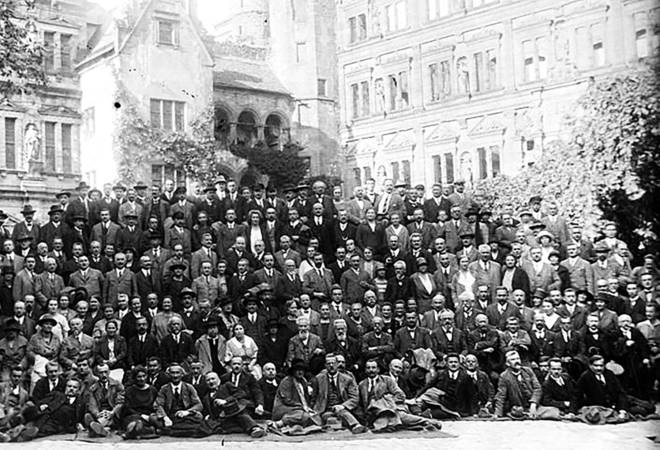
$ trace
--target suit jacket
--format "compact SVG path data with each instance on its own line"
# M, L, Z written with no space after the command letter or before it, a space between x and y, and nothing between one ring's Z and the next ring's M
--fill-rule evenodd
M320 225L316 225L316 218L312 216L309 219L307 224L310 229L311 236L317 238L319 241L319 251L327 258L332 258L336 247L334 229L334 219L324 217Z
M565 244L569 238L569 234L567 220L563 217L558 215L551 218L551 216L546 216L541 219L541 222L547 227L544 229L551 233L560 244Z
M180 339L178 345L171 334L169 334L162 339L160 346L161 357L164 366L174 362L181 363L187 362L189 357L195 354L195 348L193 339L189 334L181 332L180 335Z
M300 265L301 259L300 253L290 248L285 254L283 250L278 250L274 255L276 265L282 273L285 269L285 262L288 258L294 261L297 268Z
M136 335L128 340L127 351L127 365L132 368L138 365L146 366L148 358L152 356L159 356L159 347L157 339L154 335L147 333L144 342L139 341L139 336Z
M347 222L346 226L342 230L341 224L338 220L334 220L332 231L333 233L333 239L336 247L345 247L348 240L356 240L357 226L351 222Z
M85 277L80 270L73 272L69 277L69 286L76 288L85 288L87 291L89 296L96 295L100 296L107 301L108 297L106 296L104 288L105 278L101 272L95 269L89 268ZM115 293L114 301L116 302L116 295ZM125 270L126 273L131 271ZM129 279L132 276L128 275Z
M93 226L90 236L90 241L97 241L101 243L101 248L104 249L107 244L112 244L117 246L118 237L121 227L117 224L111 221L110 220L107 230L107 232L103 233L103 223L98 223ZM138 251L141 249L137 249Z
M445 237L447 248L451 253L456 253L461 247L461 243L460 234L467 226L467 221L461 219L457 227L453 219L452 219L445 222Z
M164 244L163 244L165 248L173 249L176 244L181 244L183 247L184 257L188 259L192 252L192 236L189 228L182 228L181 232L177 231L176 227L172 226L165 230Z
M182 206L178 201L170 205L170 215L172 216L178 212L184 212L184 225L186 229L190 230L195 222L197 214L197 208L193 202L186 200Z
M299 335L292 336L289 341L286 360L287 364L290 364L292 360L297 358L301 359L306 363L308 363L313 355L315 350L318 349L325 351L323 343L320 338L320 337L312 333L309 333L306 346Z
M117 233L117 250L121 251L128 248L132 248L136 250L136 252L140 252L143 247L143 241L142 243L143 234L141 229L136 225L132 231L127 227L120 229Z
M281 294L283 299L288 299L292 298L297 297L302 293L302 282L299 276L296 272L292 281L287 274L283 275L282 280Z
M441 210L445 211L448 218L450 213L451 203L448 197L441 196L438 203L437 198L431 198L424 201L423 207L426 221L434 223L438 221L438 214Z
M16 253L11 263L6 255L0 255L0 267L2 268L11 266L16 274L22 270L24 265L24 258Z
M431 332L427 328L417 327L414 330L414 339L410 334L408 328L404 326L396 331L394 337L394 346L398 357L403 357L409 350L413 350L419 348L432 348Z
M363 198L361 207L356 198L353 198L346 203L346 209L348 216L350 222L356 225L360 224L365 217L365 213L367 209L373 207L373 206L369 200L365 198Z
M500 417L504 416L513 406L521 406L527 409L531 403L539 404L542 396L542 388L532 369L523 366L521 369L521 374L524 381L530 386L532 393L530 398L523 397L523 393L519 386L519 382L510 369L506 369L500 376L497 392L495 396L495 414Z
M125 338L119 335L117 335L115 339L115 346L114 351L116 362L110 365L110 369L125 369L125 360L127 353L127 346ZM110 350L108 344L108 336L104 336L95 344L93 352L95 361L97 365L101 363L105 360L108 360L110 356Z
M34 221L31 228L29 231L25 221L21 221L14 226L11 237L14 242L16 250L20 247L18 240L17 241L18 236L25 235L31 236L33 239L31 243L31 248L35 249L39 241L40 233L40 229L39 225Z
M561 262L561 266L565 267L568 271L570 278L570 283L571 287L577 290L587 290L592 293L595 292L593 282L594 282L593 271L590 263L579 256L573 265L569 259L566 259Z
M584 352L581 345L579 332L571 331L568 341L565 338L563 332L556 333L553 345L553 352L554 356L560 358L569 357L573 358Z
M628 400L616 376L609 370L605 368L603 375L605 379L605 384L598 381L594 373L588 368L579 378L577 382L578 407L587 406L601 406L618 410L628 410Z
M331 288L333 284L333 277L332 272L328 269L322 269L323 278L321 277L316 269L309 271L303 275L302 288L303 293L309 294L311 297L316 292L324 294L324 299L330 299Z
M13 293L14 301L22 301L25 297L26 294L34 295L37 293L35 288L37 275L34 273L30 274L27 269L23 269L17 273L14 279L13 289Z
M372 400L378 400L389 394L394 402L400 404L404 402L406 397L404 392L390 376L384 375L377 375L375 379L375 383L373 391L369 393L369 379L367 378L361 381L358 386L358 390L360 401L360 405L365 412L367 411Z
M221 291L220 281L216 278L212 276L209 276L208 283L205 276L200 276L192 281L191 289L196 293L198 300L207 299L211 301L211 304L215 304L220 295Z
M542 289L548 292L553 289L558 289L560 286L560 280L556 271L547 263L543 263L542 267L540 272L536 272L531 262L527 261L522 263L522 268L528 275L530 283L530 291L534 292L538 289Z
M431 331L431 335L432 347L435 354L439 361L442 361L447 354L452 353L467 354L467 338L466 333L456 327L452 327L451 340L448 337L443 327L439 326Z
M512 317L517 317L519 320L521 317L519 309L513 304L507 301L506 307L503 313L500 313L498 308L499 304L497 303L490 304L486 309L485 313L488 318L490 325L494 326L500 330L504 330L506 327L507 318Z
M159 198L155 204L152 198L144 202L143 207L141 221L141 228L146 229L148 225L149 217L155 217L158 219L159 227L162 228L164 223L170 212L170 203Z
M357 226L355 241L357 247L362 250L367 247L371 247L376 255L380 254L386 245L384 227L378 223L375 227L373 232L369 224L364 223Z
M495 296L495 288L500 285L501 277L501 267L496 261L489 261L487 270L483 267L480 261L474 261L468 265L469 270L475 278L475 283L477 286L482 285L489 285L494 299Z
M280 382L274 401L272 415L272 420L278 420L288 413L293 413L302 411L303 403L293 377L291 376L287 376ZM301 382L304 399L305 404L311 407L313 405L309 394L308 385L304 378Z
M264 403L263 393L261 390L259 385L253 375L249 373L242 372L239 377L237 386L232 383L232 373L230 372L220 376L221 386L221 390L226 390L226 397L231 396L237 400L238 400L239 404L244 404L249 407L253 408Z
M167 416L172 419L176 411L174 393L171 383L167 383L160 388L154 404L156 416L161 419ZM183 410L193 413L193 415L201 418L202 404L197 392L195 388L190 384L182 381L180 385L180 400L183 406Z
M48 300L59 297L59 295L64 288L65 287L63 278L57 274L53 274L54 279L50 281L49 273L44 272L35 277L35 288L37 299L44 307Z
M124 387L122 383L112 378L108 378L108 386L106 392L104 393L100 380L90 386L87 392L88 400L88 410L96 419L101 410L101 406L105 400L110 407L113 414L118 415L124 403Z
M62 366L67 370L71 369L72 365L77 362L78 358L83 357L87 358L92 367L93 359L94 341L92 337L83 333L79 341L73 335L66 337L63 342L60 350L59 361Z
M125 268L124 267L121 279L118 275L117 270L112 270L106 273L103 292L103 299L117 307L117 296L121 293L127 294L130 298L137 293L137 288L135 278L135 274L131 271Z
M415 295L415 286L408 276L400 280L395 277L391 277L388 281L385 294L385 301L394 304L395 301L400 299L407 300Z
M552 377L548 377L543 383L542 388L542 394L541 405L545 406L558 408L561 412L577 412L577 387L575 381L568 375L562 374L563 385L561 387ZM565 402L569 402L569 406L566 406Z
M31 395L30 400L36 404L40 404L51 392L56 391L63 393L65 388L66 382L66 378L63 376L59 376L58 382L53 391L50 390L50 384L48 378L45 377L40 379L36 382Z
M411 235L414 233L419 233L422 237L422 248L427 249L431 248L435 239L437 235L436 228L431 222L427 221L421 221L421 230L416 222L408 223L407 228L409 235Z
M201 272L201 266L203 262L210 262L214 273L217 266L218 258L217 254L213 251L209 249L210 257L207 253L205 248L200 248L200 249L192 253L191 257L190 272L191 279L194 279L200 276Z
M371 278L368 273L363 270L358 270L357 274L352 268L343 272L340 278L340 285L344 294L345 301L352 303L356 301L360 303L363 299L364 293L367 289L374 289Z
M342 268L339 266L339 262L335 261L327 267L332 272L335 283L339 284L341 279L342 274L346 271L350 269L350 266L348 261L344 259Z
M358 386L353 376L338 372L334 376L336 377L337 401L348 411L354 410L358 405L359 400L358 395ZM311 396L312 405L315 411L320 414L325 413L328 407L329 375L325 370L315 376L312 381L312 386L313 392Z
M226 340L221 334L217 338L217 342L215 348L211 348L211 341L207 334L203 334L195 343L196 354L203 366L202 371L204 374L213 371L213 367L212 352L215 352L218 360L222 365L223 363L226 351Z
M51 250L53 247L53 240L58 237L64 240L70 235L71 231L70 227L66 223L62 222L56 227L53 223L49 221L40 227L39 241L46 242ZM68 257L70 255L70 249L65 248L64 250Z
M534 328L528 332L531 341L530 354L533 361L538 361L545 356L550 357L554 356L554 342L558 335L552 331L546 330L541 339L537 337L535 328Z
M573 326L573 330L578 331L582 330L586 323L586 319L589 313L586 309L576 304L571 314L566 305L560 305L556 310L557 314L558 314L562 317L569 317Z

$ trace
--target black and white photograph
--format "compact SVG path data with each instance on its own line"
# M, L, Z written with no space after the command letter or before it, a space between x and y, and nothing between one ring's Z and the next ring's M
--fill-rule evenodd
M660 449L660 3L656 0L0 0L0 442L30 450L176 450L361 449Z

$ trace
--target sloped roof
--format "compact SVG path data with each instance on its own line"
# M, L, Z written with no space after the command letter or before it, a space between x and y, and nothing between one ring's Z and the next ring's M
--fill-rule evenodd
M239 89L278 93L290 96L292 95L284 86L264 61L257 61L226 57L216 57L213 80L215 85Z

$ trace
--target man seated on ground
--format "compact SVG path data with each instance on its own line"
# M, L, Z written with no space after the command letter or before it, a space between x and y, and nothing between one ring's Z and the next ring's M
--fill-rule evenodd
M428 408L433 418L458 418L472 414L472 407L476 393L474 380L461 369L459 354L451 353L446 356L446 369L440 371L429 381L416 401L420 406Z
M541 413L544 408L539 406L542 392L541 386L532 369L528 367L523 367L519 352L512 350L505 354L506 368L499 377L498 388L495 398L495 416L501 417L507 414L517 418L526 417L535 418Z
M99 436L104 437L108 435L108 429L116 427L119 423L119 415L124 403L124 386L119 382L109 377L110 370L108 364L99 364L96 369L98 380L89 387L87 398L87 412L84 416L84 423L89 430L91 436Z
M254 438L259 438L264 437L266 433L264 429L257 424L247 411L246 407L247 403L233 394L235 391L232 387L232 383L228 382L221 385L219 376L214 372L210 372L205 375L208 391L203 401L205 415L204 427L207 429L207 433L230 433L243 432ZM244 377L249 374L243 373Z
M492 413L495 390L488 374L480 369L477 356L471 353L466 355L464 363L466 374L471 377L475 386L475 395L472 400L473 400L472 408L473 413Z
M430 430L441 430L441 423L434 419L430 419L409 413L404 403L405 399L405 394L391 377L380 375L377 361L372 359L366 362L365 369L367 377L361 381L358 387L360 402L367 424L375 431L393 431L399 428L422 428Z
M562 415L566 415L567 418L572 418L577 411L577 391L575 382L568 374L563 373L562 360L556 357L549 360L549 375L542 384L542 397L541 404L544 406L557 408Z
M250 371L247 364L249 357L234 356L229 362L230 372L225 374L221 378L221 384L223 391L226 391L225 397L231 396L237 400L241 406L246 408L248 413L262 416L264 412L263 399L263 394L255 378Z
M16 442L27 441L37 437L41 437L64 433L71 433L84 430L82 423L85 410L85 406L81 393L79 380L74 378L67 381L63 391L54 390L49 393L34 406L28 406L23 410L22 414L25 425L21 424L8 431L11 440Z
M275 365L271 362L267 362L262 366L263 372L263 376L258 382L264 398L264 417L268 418L271 415L274 401L280 381L280 378Z
M310 395L310 387L305 377L307 366L302 359L295 359L290 363L289 374L282 381L279 386L277 392L274 402L272 416L273 421L268 425L276 430L278 430L285 426L289 426L300 425L304 427L310 425L322 426L322 419L312 407Z
M0 431L5 430L15 425L22 409L27 402L29 396L27 391L22 385L24 373L23 369L19 365L10 369L10 377L9 381L0 384ZM0 442L3 440L0 435Z
M178 363L174 363L169 366L168 371L171 381L161 387L155 402L155 412L151 417L151 422L161 433L176 436L196 436L202 417L202 404L194 387L188 383L182 381L184 373L183 368Z
M334 354L327 354L325 357L325 370L321 371L312 381L312 402L314 406L314 410L321 415L323 422L327 424L329 417L335 417L341 420L342 424L350 429L354 435L366 432L366 427L360 424L352 413L358 404L358 391L356 381L351 377L345 374L338 372L337 360Z
M627 416L627 412L629 405L628 399L617 378L612 371L605 368L605 360L603 356L599 355L594 355L589 358L589 367L580 377L577 382L578 406L582 407L580 414L586 414L586 409L594 406L601 407L609 411L602 411L610 418L618 412L618 419L625 419Z

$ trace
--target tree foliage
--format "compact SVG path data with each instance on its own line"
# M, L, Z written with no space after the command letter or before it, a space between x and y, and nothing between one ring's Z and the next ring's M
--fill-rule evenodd
M296 184L303 180L307 171L307 167L303 159L298 155L304 148L294 143L284 144L281 150L276 147L269 147L263 142L259 142L254 145L250 146L243 144L232 144L229 148L232 153L238 157L245 158L248 162L249 166L253 167L259 172L269 177L269 183L278 188L282 188L286 184Z
M596 234L603 219L618 221L623 239L632 244L632 251L650 246L649 239L660 234L660 209L658 188L660 180L660 115L658 65L642 67L592 83L577 102L570 116L566 117L564 126L570 138L567 142L555 141L547 145L539 161L512 177L503 176L477 182L477 190L483 192L487 204L496 209L504 202L512 202L517 208L526 205L531 195L540 195L547 200L555 200L564 214L573 219L582 222L592 234Z
M0 93L4 98L13 94L31 91L31 86L41 86L46 84L46 78L43 64L44 50L43 45L38 41L35 24L30 15L34 9L34 0L0 0ZM25 16L20 16L19 12L26 12Z

